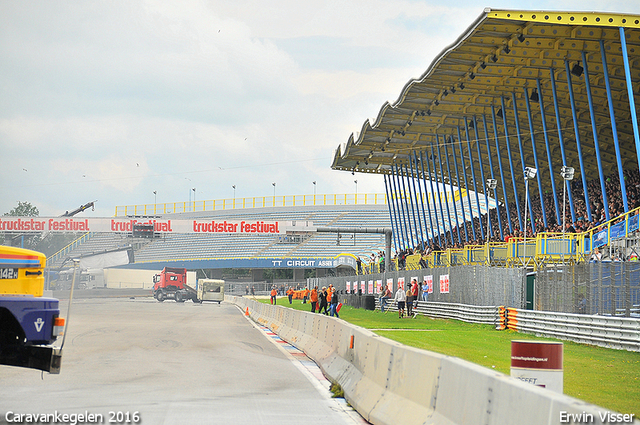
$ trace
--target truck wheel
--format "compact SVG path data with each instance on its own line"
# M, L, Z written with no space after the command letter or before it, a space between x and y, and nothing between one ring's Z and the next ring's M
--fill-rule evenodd
M163 292L159 291L158 293L157 291L156 297L157 301L162 302L164 301L165 297Z
M197 303L198 304L202 303L202 300L196 299L198 298L193 298L192 300L195 305Z
M185 301L183 298L181 293L180 292L176 292L175 296L175 300L176 302L181 303Z

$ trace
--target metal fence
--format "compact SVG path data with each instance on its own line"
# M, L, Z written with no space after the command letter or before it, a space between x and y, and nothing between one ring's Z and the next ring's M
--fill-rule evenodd
M556 264L549 264L538 269L533 286L534 292L534 310L566 313L591 314L631 317L640 317L640 262L594 262L590 263L564 266Z
M398 285L404 282L405 288L415 277L421 285L426 280L432 282L432 291L429 295L429 301L466 304L480 306L492 306L501 305L517 308L525 308L525 294L526 274L524 268L507 268L466 265L468 266L445 267L403 271L398 271L356 276L348 276L324 278L312 278L307 280L309 287L320 287L332 285L342 293L360 291L364 294L379 294L379 288L388 285L393 293L398 289Z

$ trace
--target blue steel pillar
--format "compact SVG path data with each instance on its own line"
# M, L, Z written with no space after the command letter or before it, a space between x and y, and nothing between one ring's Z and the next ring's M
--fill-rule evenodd
M475 167L474 167L472 154L471 145L469 134L468 122L466 117L464 117L465 131L467 143L467 147L469 152L469 160L473 184L478 212L479 217L481 217L481 209L479 199L479 195L477 190L477 186L475 176ZM484 240L484 232L482 224L482 221L480 221L480 238ZM478 143L477 138L476 139L476 143Z
M392 194L389 187L388 182L388 177L385 173L384 178L385 188L388 206L389 208L390 220L393 232L394 243L396 252L399 252L398 245L399 247L398 238L398 225L394 225L395 207L394 203L392 201Z
M401 193L400 186L400 178L397 165L394 164L395 170L394 169L395 183L395 187L396 197L398 205L398 211L401 212L399 222L400 220L401 229L403 237L403 245L402 249L406 249L408 247L409 239L407 231L406 221L404 210L404 206L401 197L405 195Z
M447 243L446 230L446 225L444 217L443 209L442 204L440 192L440 186L436 177L437 195L441 220L442 221L443 237L445 244ZM433 167L434 173L437 177L436 161L436 156L434 155L433 146L431 146L431 156L433 163Z
M438 221L437 206L435 199L435 194L433 186L433 179L434 173L431 172L431 164L428 156L427 159L427 163L429 178L429 182L431 190L431 196L433 203L433 207L434 215L438 238L438 244L442 247L442 242L440 229L440 225ZM432 155L433 157L433 151L431 148Z
M626 188L623 171L617 130L612 95L608 71L605 48L603 40L599 40L603 66L603 70L609 108L614 143L618 168L618 172L625 213L629 211L627 199Z
M427 211L429 216L430 227L431 233L431 242L435 242L434 230L434 226L433 222L432 215L429 203L429 194L427 193L426 180L425 181L426 175L424 169L424 159L421 150L420 153L420 164L422 175L422 179L424 183L425 188L424 190L426 198ZM424 212L424 202L423 204L423 214ZM424 199L421 195L421 200ZM426 224L426 218L425 220L425 226ZM417 157L416 160L417 162Z
M521 160L522 170L522 174L524 175L525 164L525 160L523 148L523 144L521 134L519 120L519 116L517 107L516 98L515 92L512 92L512 98L514 117L515 124L519 150ZM533 211L533 204L531 196L525 196L526 200L528 197L528 204L524 208L529 208L529 214L531 218L531 223L532 235L536 233L535 217ZM527 224L525 221L524 226L526 231Z
M556 190L555 179L555 174L553 169L552 160L547 129L545 109L544 108L543 92L542 91L540 79L536 79L539 99L539 103L544 136L545 142L551 182L551 186L555 208L556 216L556 222L559 226L562 222L560 218L560 212Z
M553 67L550 70L550 78L555 112L559 143L561 151L563 166L567 166L562 129L562 124L560 120L560 115L557 94L555 79L555 73ZM570 182L563 179L563 184L564 184L568 195L571 217L571 221L575 223L575 214L572 194ZM564 213L564 205L563 207L563 215ZM563 221L564 223L564 216Z
M532 148L534 159L536 169L540 170L537 153L535 138L535 134L530 104L529 100L530 100L529 94L527 89L525 86L524 91L524 95L527 112ZM544 200L542 184L541 179L541 174L539 171L536 175L541 206L544 225L545 229L548 226L547 221L546 209Z
M460 175L458 170L457 159L454 146L455 142L452 137L450 138L452 146L452 150L455 170L458 190L458 196L460 200L460 204L462 216L462 222L465 238L465 242L468 243L469 241L466 224L466 216L464 207L464 203L462 193L462 188L460 180ZM455 194L454 199L455 201Z
M440 172L444 194L448 220L451 245L452 246L454 245L453 234L453 228L451 220L451 215L448 198L446 188L444 184L444 175L442 165L442 159L439 144L439 138L436 134L436 142L437 152L439 160L439 164ZM444 141L444 135L443 138Z
M424 228L425 236L430 244L429 230L427 228L427 222L424 203L424 196L421 183L420 172L418 166L420 162L415 151L414 150L413 155L415 166L417 183L418 185L418 193L420 197L420 206L422 210L422 220L424 224ZM422 177L424 177L424 170L422 170Z
M400 173L402 177L402 181L403 197L405 205L406 213L406 221L408 229L408 233L409 235L408 240L410 245L409 248L413 248L415 244L413 227L411 223L410 207L409 204L410 194L408 197L408 191L406 188L405 181L407 177L406 171L402 169L402 164L400 164Z
M488 195L486 188L486 182L483 167L482 155L481 155L479 135L477 126L478 124L475 116L471 119L474 127L474 132L475 136L479 167L481 176L481 181L484 188L483 192L485 196L485 203L489 220L490 220ZM488 225L486 231L486 236L485 241L488 241L491 233L490 230L490 224L488 221ZM481 218L480 223L482 228L483 221Z
M606 222L610 220L608 200L606 189L605 180L600 151L598 137L597 125L590 83L587 58L586 54L583 50L582 55L583 70L585 78L585 83L589 107L590 116L594 141L594 145L598 167L601 191L604 206ZM597 217L598 221L601 217Z
M523 220L520 209L518 193L517 189L516 176L513 166L513 157L511 153L509 131L508 133L507 116L507 112L505 107L504 98L505 97L501 96L501 106L503 114L503 124L505 136L505 143L507 147L508 162L510 167L511 177L514 193L514 199L515 199L517 215L519 226L520 231L524 231Z
M415 203L415 210L417 210L417 215L418 219L416 219L416 215L414 211L414 214L414 220L417 224L416 225L416 230L417 232L419 227L419 238L422 245L422 250L425 246L424 235L422 226L422 222L419 218L419 211L417 199L417 192L415 188L415 183L417 172L417 170L414 176L414 172L412 156L410 155L409 161L410 167L410 180L412 188L413 197L412 198L412 212L414 210L413 205Z
M508 228L509 228L509 233L513 233L513 228L511 220L510 211L508 201L504 176L502 165L502 161L496 122L496 115L494 106L492 104L491 108L492 112L492 118L494 133L494 137L496 146L496 150L497 154L503 194L505 210L506 211ZM496 201L499 202L498 198L496 196Z
M640 136L638 126L637 112L635 106L635 102L630 70L628 53L626 44L625 31L623 27L619 27L620 36L626 80L631 115L635 141L637 158L640 168Z
M581 177L588 221L592 222L592 217L590 204L588 191L587 176L585 171L580 139L578 118L575 103L571 73L569 66L569 62L565 59L565 70L567 78L568 90L569 93L573 120L574 124L574 133L576 140L577 149L579 160Z
M493 164L492 160L490 147L489 136L487 126L486 117L483 113L483 123L485 138L487 149L487 154L489 161L489 166L491 178L495 179ZM499 229L500 239L504 239L502 227L502 221L500 216L497 186L496 184L493 195L496 202L496 215ZM495 130L495 123L494 125L494 132Z
M470 216L469 220L471 224L472 239L475 240L477 237L475 231L475 226L473 218L473 210L471 202L470 192L466 174L465 162L464 157L462 145L462 139L460 133L460 128L461 127L457 126L458 139L459 143L459 147L461 163L461 167L463 171L464 184L466 191Z
M455 192L453 188L453 182L451 174L449 159L447 147L447 141L445 136L443 136L444 143L443 145L446 159L446 163L448 175L449 179L450 191L452 195L452 201L455 218L457 236L459 245L462 246L462 242L460 232L460 225L457 212L457 207L455 201Z

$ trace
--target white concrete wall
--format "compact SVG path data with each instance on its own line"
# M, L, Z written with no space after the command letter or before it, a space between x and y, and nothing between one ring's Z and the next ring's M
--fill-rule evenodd
M363 417L373 424L386 425L398 424L489 425L517 424L522 425L562 424L562 414L592 414L592 424L602 424L599 413L605 413L606 409L520 381L516 379L460 359L406 346L374 334L367 330L327 316L260 303L243 297L226 296L226 300L237 304L244 312L247 306L252 319L270 328L281 337L302 350L319 365L327 377L341 385L347 400ZM349 347L353 336L353 348Z

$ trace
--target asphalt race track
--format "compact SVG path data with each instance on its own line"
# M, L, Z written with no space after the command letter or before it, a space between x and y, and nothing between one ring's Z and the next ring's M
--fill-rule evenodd
M292 356L262 330L247 319L238 308L230 304L158 302L150 298L98 298L73 300L69 328L63 354L61 375L52 375L35 370L0 366L0 423L14 423L17 414L103 414L102 423L187 424L346 424L365 423L344 402L331 399L327 382L313 377L313 364L305 370L306 357ZM61 315L66 317L67 302L61 302Z

